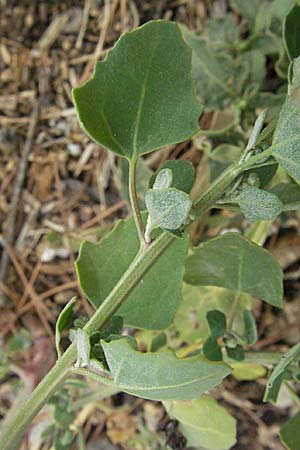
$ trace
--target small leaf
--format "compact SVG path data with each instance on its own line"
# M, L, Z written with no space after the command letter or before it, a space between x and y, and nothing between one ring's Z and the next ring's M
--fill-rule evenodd
M195 174L195 170L192 163L186 160L167 160L161 167L157 173L152 175L149 182L149 188L151 189L153 186L155 178L162 170L167 169L171 169L173 177L172 178L172 183L167 187L172 187L185 192L190 193L194 183Z
M211 333L211 335L215 338L223 337L226 331L226 317L224 313L220 311L216 310L212 310L207 313L206 317L208 322Z
M281 268L275 258L266 250L248 240L238 233L226 233L223 235L205 242L196 247L193 254L186 259L186 266L185 281L190 284L195 285L208 285L224 287L240 292L245 292L259 297L270 304L278 307L282 307L283 290L283 276ZM266 278L266 266L268 269L268 275Z
M169 188L167 189L162 189L156 190L154 189L148 190L145 200L151 221L150 231L155 228L161 228L169 230L177 230L185 223L189 215L191 209L192 203L189 197L189 195L182 191L180 191L174 188Z
M107 362L114 380L115 385L125 392L144 398L154 400L189 400L198 397L208 390L220 383L230 372L229 368L223 363L212 363L202 356L198 356L184 359L178 359L171 350L156 352L158 353L141 353L133 349L125 339L109 342L102 342Z
M63 331L67 329L72 325L73 317L73 307L77 297L73 297L65 306L59 315L59 316L56 322L56 327L55 338L56 348L58 355L58 357L61 357L62 351L61 353L60 345L61 335Z
M267 111L266 109L262 111L261 111L258 116L255 123L254 127L252 131L245 150L249 150L255 148L257 142L266 118Z
M163 402L169 416L174 419L178 420L180 425L180 429L188 441L188 446L199 448L199 447L211 450L222 450L231 448L236 443L236 420L228 413L226 409L218 404L215 399L207 395L204 395L200 398L187 402L181 401Z
M222 352L220 346L219 346L216 338L212 336L209 336L206 340L203 346L203 352L207 359L211 361L222 361L223 359Z
M300 450L300 432L299 434L300 426L300 412L298 412L284 424L280 431L280 438L282 442L288 450Z
M297 344L291 348L288 352L283 355L280 361L273 371L268 381L264 397L264 401L269 402L276 403L280 388L283 381L284 380L289 378L289 373L288 375L287 370L293 361L299 359L300 355L300 344Z
M256 342L258 337L257 334L257 329L255 319L253 315L248 309L244 310L244 316L245 332L244 334L248 345L252 345Z
M191 64L191 51L184 41L179 27L174 23L166 21L149 21L143 26L121 36L113 50L109 51L105 60L96 63L93 77L81 87L73 90L73 97L81 125L93 140L121 156L131 159L170 144L184 141L194 135L199 130L198 121L202 109L195 96L190 72Z
M270 192L265 191L254 186L248 186L241 191L241 193L234 200L238 203L246 219L250 221L265 220L272 220L278 216L282 212L283 206L281 202L275 194Z
M292 60L300 55L300 43L299 39L300 25L300 8L299 4L295 3L285 18L283 26L283 38L286 51L290 60Z
M292 62L293 75L292 82L284 104L282 108L274 134L272 143L273 155L291 177L300 185L300 102L300 56Z
M75 341L77 349L77 360L75 364L75 367L84 367L88 366L90 359L90 351L91 349L89 337L87 333L84 329L78 329L76 330Z
M266 368L258 364L252 363L242 362L239 362L231 364L232 372L232 374L237 380L242 381L248 381L255 380L259 378L263 378L266 374Z
M245 354L242 346L241 345L237 345L237 346L233 348L229 347L226 346L226 350L228 357L237 361L243 361L245 357Z
M161 333L154 337L154 338L151 343L150 350L150 352L155 352L164 347L167 345L167 337L165 333Z
M165 329L170 325L181 300L181 293L184 261L187 253L188 243L187 235L184 235L182 239L176 239L142 279L131 293L118 311L127 326L157 330ZM140 244L133 218L125 221L119 221L110 234L109 234L97 244L86 242L82 244L76 265L79 281L84 293L95 308L99 307L120 279L138 252ZM162 289L157 290L157 286L163 286Z
M153 186L153 189L163 189L168 188L171 186L173 177L172 171L169 169L162 169L164 170L160 170L156 176Z

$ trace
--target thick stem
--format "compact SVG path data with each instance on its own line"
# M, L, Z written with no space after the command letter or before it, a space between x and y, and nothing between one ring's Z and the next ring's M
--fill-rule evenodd
M129 193L131 208L134 219L139 237L141 245L145 243L144 232L144 228L140 212L138 205L138 202L136 190L136 172L137 158L135 158L129 162Z
M111 292L89 321L84 328L90 333L103 327L118 309L145 274L155 262L175 239L169 234L164 232L149 245L143 244L135 259ZM76 359L76 349L73 343L58 361L48 374L41 382L24 404L20 406L19 412L15 416L10 423L7 423L0 439L0 450L13 450L22 434L31 421L49 399L63 383L68 375L69 367ZM194 203L196 215L199 216L212 207L239 173L251 166L251 159L241 166L233 166L223 172L223 174L211 184L207 191L200 196ZM131 192L133 202L136 204L135 215L135 219L139 225L140 234L143 233L136 201L135 187ZM267 156L267 151L253 158L255 163ZM134 179L135 167L130 167L131 179Z

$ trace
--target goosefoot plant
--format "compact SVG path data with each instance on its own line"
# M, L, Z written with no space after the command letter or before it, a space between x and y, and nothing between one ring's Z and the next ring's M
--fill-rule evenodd
M255 296L280 309L283 305L283 279L282 270L273 256L260 246L271 221L284 211L299 208L299 192L296 183L300 184L300 58L292 59L289 74L289 91L279 116L265 128L265 110L259 114L248 142L238 161L227 168L198 196L190 196L194 180L194 169L188 161L169 161L150 179L149 188L145 196L146 211L140 212L136 184L136 167L140 157L167 145L181 142L199 134L199 118L204 108L198 103L191 74L192 50L186 42L178 25L167 21L152 21L122 36L103 62L96 63L93 77L80 88L74 89L73 96L81 126L93 140L129 162L129 189L132 217L118 222L112 231L97 244L83 242L76 265L79 280L83 291L96 310L91 318L74 323L73 307L76 300L72 299L61 312L56 327L57 363L5 426L0 441L0 450L10 450L17 448L24 431L41 408L69 378L84 375L136 396L163 402L170 416L177 419L191 446L212 449L228 449L235 443L235 420L207 392L232 373L246 372L251 379L253 368L261 373L262 366L269 367L279 362L268 381L265 400L275 402L282 382L288 382L290 390L300 379L299 365L300 346L296 345L280 360L281 354L252 352L248 349L257 339L255 320L251 312L251 297ZM214 286L222 292L206 309L198 341L175 354L173 350L166 348L166 336L163 331L170 326L181 303L183 279L186 290L190 286L197 300L198 286ZM255 221L244 234L230 231L190 249L188 227L210 209L228 207L240 210L249 221ZM146 353L139 352L138 342L132 337L121 336L123 325L144 330L159 330ZM272 192L264 188L279 164L291 178L291 182ZM281 439L289 449L300 449L293 442L299 417L299 413L283 427ZM71 344L65 351L61 350L61 333L69 328Z

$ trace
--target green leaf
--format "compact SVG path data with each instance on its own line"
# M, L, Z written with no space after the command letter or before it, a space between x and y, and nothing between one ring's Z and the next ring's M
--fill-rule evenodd
M212 310L208 312L206 316L207 320L211 333L211 335L215 338L223 337L226 331L226 317L224 313L220 311L216 310Z
M73 90L73 97L81 125L92 139L112 151L128 159L151 152L166 145L177 143L188 139L198 131L198 120L202 110L195 97L190 71L191 65L191 51L182 38L179 27L174 23L166 21L150 21L141 27L122 36L111 51L109 51L105 60L96 63L93 77L81 87Z
M289 378L287 370L294 360L299 359L300 355L300 344L297 344L291 348L288 352L283 355L280 361L273 371L268 381L264 396L264 402L270 402L275 403L277 399L281 385L284 380Z
M288 450L300 450L300 432L299 434L300 426L300 412L296 414L284 424L280 431L280 438L282 442Z
M177 230L185 223L189 215L191 209L192 203L189 197L189 195L182 191L180 191L174 188L152 189L148 190L145 199L147 209L149 213L150 221L150 225L147 224L146 232L150 233L154 228L161 228L169 230Z
M209 336L206 340L203 346L203 352L207 359L211 361L222 361L223 359L222 352L220 346L219 346L216 338L212 336Z
M228 357L237 361L243 361L245 357L245 354L242 346L241 345L237 345L237 346L233 348L229 347L226 346L226 350Z
M256 16L258 12L261 1L262 0L253 0L250 2L247 0L230 0L230 7L235 11L240 14L245 18L246 18L249 23L250 26L253 26L255 21Z
M299 57L293 61L293 79L287 96L279 117L276 129L274 133L272 146L273 148L273 155L291 177L300 185L300 57Z
M177 239L169 247L138 284L118 311L118 315L123 317L125 324L133 327L159 330L167 328L170 324L181 301L181 294L184 260L186 256L188 244L187 235L181 239ZM122 276L138 252L140 245L133 218L118 222L113 231L97 244L86 242L82 244L76 266L79 279L83 292L96 309L103 302Z
M151 343L150 350L150 352L155 352L164 347L167 345L167 337L165 333L161 333L154 337L154 338Z
M203 395L201 398L186 402L182 401L164 402L164 405L170 417L179 421L180 425L180 429L188 441L188 446L205 448L211 450L222 450L231 448L236 443L236 420L221 406L217 403L215 399L207 395Z
M256 145L262 129L266 118L267 109L261 111L258 116L255 122L254 127L252 131L246 147L246 151L255 148Z
M7 349L8 353L12 353L20 351L23 351L30 348L33 344L33 340L32 336L27 329L23 328L21 328L18 333L15 334L8 339L7 344Z
M265 377L266 373L266 368L258 364L254 363L241 362L237 362L232 364L231 365L232 371L232 375L238 380L243 381L247 381L256 380L256 379Z
M75 341L77 349L77 360L75 364L75 367L85 367L89 365L90 359L90 353L91 349L89 337L87 333L84 329L77 329L75 333Z
M248 345L252 345L256 342L258 337L257 334L257 329L255 319L251 311L247 310L244 310L244 315L245 331L244 335L246 339L246 341Z
M183 300L177 313L174 320L174 324L176 332L176 340L180 346L183 343L192 344L197 340L202 339L206 339L210 333L206 318L207 312L211 310L217 309L221 311L229 317L232 311L232 306L237 295L239 295L238 303L235 315L236 319L233 325L235 331L240 334L244 334L244 329L243 312L245 308L251 306L251 299L250 295L245 293L237 294L231 290L213 286L194 286L183 284ZM174 332L170 337L174 341Z
M65 306L59 315L59 316L56 322L56 327L55 338L56 348L58 355L58 357L61 357L62 351L61 353L60 345L61 335L63 331L67 329L72 325L73 317L73 307L77 297L73 297Z
M198 397L208 390L220 383L230 372L229 368L223 363L214 363L207 360L202 356L183 359L177 358L172 350L162 351L155 353L142 353L133 349L125 339L108 343L104 342L102 343L106 359L116 386L127 393L152 400L188 400Z
M184 160L167 160L161 167L158 172L152 175L149 182L149 188L152 188L155 180L158 175L161 171L165 169L169 169L172 171L173 177L172 181L169 187L172 187L185 192L189 194L194 184L195 170L193 165L190 161Z
M278 307L282 307L283 289L283 276L281 268L274 257L266 250L253 243L238 233L226 233L226 234L208 241L199 245L194 251L193 255L188 257L186 261L186 266L185 281L190 284L195 285L210 285L224 287L240 292L245 292L259 297L268 303ZM268 276L266 276L266 267L268 270Z
M223 52L220 54L215 53L204 38L200 38L194 33L188 30L185 26L181 25L181 29L185 40L193 49L192 64L192 74L196 84L196 90L197 94L205 106L206 110L223 109L236 94L230 86L235 73L235 67L233 59Z
M289 182L291 183L280 183L272 188L271 191L272 192L277 195L280 200L283 204L284 206L284 210L293 209L298 209L300 206L300 189L299 185Z
M268 192L258 188L254 186L247 186L241 191L237 197L232 200L237 202L246 219L250 221L265 220L271 220L275 219L278 215L282 213L283 207L282 203L274 193Z
M286 51L290 60L292 60L300 55L300 43L299 39L300 25L300 6L296 3L295 3L285 18L283 26L283 38Z

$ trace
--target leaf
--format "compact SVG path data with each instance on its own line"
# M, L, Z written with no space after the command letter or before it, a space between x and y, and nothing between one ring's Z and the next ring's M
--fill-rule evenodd
M207 359L211 361L222 361L223 359L222 352L220 346L219 346L216 338L212 336L209 336L206 340L203 347L203 352Z
M195 285L210 285L224 287L240 292L245 292L259 297L268 303L278 307L282 307L283 289L283 276L281 268L275 258L266 250L253 243L238 233L225 233L225 234L201 244L195 249L193 255L189 256L186 261L185 281L190 284ZM266 267L268 271L266 277Z
M197 94L205 106L206 110L222 109L228 104L231 99L235 97L235 91L230 87L235 71L235 67L233 59L222 52L222 54L218 54L213 51L206 40L197 36L196 34L188 30L185 26L181 25L181 29L185 40L193 49L192 64L192 75L196 83L196 90Z
M160 171L159 171L156 177L153 185L153 189L165 189L170 187L172 183L173 177L172 171L169 169L164 169Z
M300 432L299 434L300 426L300 412L298 412L284 424L280 431L280 437L281 441L285 446L288 450L300 450Z
M159 171L152 175L149 182L149 188L153 188L154 181L160 172L165 169L169 169L172 171L173 177L172 181L169 187L172 187L185 192L189 194L194 184L195 170L193 165L190 161L184 160L168 160L160 167Z
M265 122L267 110L266 109L262 111L261 111L258 116L255 123L246 147L246 151L255 148L256 145L264 123Z
M211 333L211 335L215 338L223 337L226 331L226 317L224 313L220 311L216 310L212 310L208 312L206 316L207 320Z
M237 346L233 348L229 347L226 346L226 350L228 357L237 361L243 361L245 357L244 351L242 346L241 345L237 345Z
M152 400L188 400L198 397L208 390L220 383L230 372L229 368L223 363L214 363L207 360L202 356L198 356L184 359L180 359L175 356L174 352L170 350L153 353L142 353L133 349L125 339L108 343L102 342L105 356L116 386L122 390L133 395Z
M202 110L195 97L190 73L191 61L191 50L183 40L179 27L174 23L166 21L150 21L141 27L122 35L112 50L108 52L106 59L96 63L93 77L81 87L73 90L73 97L81 125L93 140L121 156L132 159L167 145L184 141L194 135L198 130L198 120Z
M252 345L256 342L258 337L257 334L257 329L255 319L251 311L247 310L244 310L244 314L245 332L244 334L248 345Z
M268 192L258 188L254 186L246 186L234 200L232 201L236 201L240 207L246 219L250 221L265 220L271 220L275 219L278 215L282 213L283 207L282 203L274 193Z
M230 315L232 310L232 306L235 300L237 294L232 290L211 286L194 286L183 284L183 300L177 313L174 320L174 324L176 332L176 340L179 339L179 346L183 343L192 344L197 340L202 339L206 339L210 333L206 318L207 312L211 310L217 309L221 311L226 315ZM236 319L233 324L235 331L240 334L244 334L244 329L243 312L245 308L251 306L251 297L247 294L243 293L239 295L238 304L236 310ZM174 336L171 338L174 340Z
M248 381L255 380L259 378L265 377L266 373L266 368L258 364L254 363L241 362L237 362L232 364L231 363L232 373L232 374L237 380L242 381Z
M282 108L274 134L272 143L273 155L291 177L300 185L300 57L299 57L293 61L293 77L289 92Z
M62 351L61 353L60 345L61 335L63 331L67 329L72 325L73 317L73 307L77 297L73 297L65 306L59 315L59 316L56 322L56 327L55 338L56 348L58 355L58 357L61 357Z
M259 8L261 0L253 0L250 2L247 0L230 0L230 7L235 11L243 16L248 21L250 26L254 25L255 18Z
M203 36L210 42L214 49L226 50L229 46L233 46L234 42L238 40L240 32L240 29L236 22L235 18L232 14L228 14L224 17L218 17L211 19L207 19L205 23L205 27L203 32Z
M296 209L297 205L299 208L300 202L300 189L299 185L289 182L291 183L280 183L272 188L271 191L272 192L277 195L280 200L283 204L286 211L290 206L290 208L294 207Z
M286 51L290 60L292 60L300 55L300 43L299 39L300 23L300 8L299 4L295 3L285 18L283 26L283 38Z
M167 337L165 333L161 333L154 337L154 338L151 343L150 350L150 352L155 352L164 347L167 345Z
M155 228L161 228L169 230L177 230L185 223L189 215L191 209L192 203L189 197L189 195L182 191L180 191L174 188L170 188L166 189L149 189L145 198L146 205L151 221L150 231Z
M222 450L231 448L236 443L236 421L227 411L227 410L218 404L215 399L207 395L203 395L201 398L186 402L182 401L164 402L164 405L170 417L179 421L180 429L188 441L188 446L205 448L211 450Z
M290 378L287 373L287 370L293 361L299 359L300 355L300 343L294 346L286 353L282 357L280 361L274 369L268 381L264 396L264 402L270 402L275 403L277 399L281 385L284 379Z
M88 366L90 359L90 351L91 349L89 337L87 333L84 329L79 329L76 330L75 339L75 341L77 349L77 360L75 364L75 367L84 367Z
M118 315L122 316L126 325L134 327L159 330L167 328L170 324L181 301L181 293L184 261L187 252L188 240L185 235L182 239L176 239L147 273L132 292L118 311ZM122 276L138 252L140 245L133 218L118 222L113 231L98 243L83 242L76 265L79 281L84 293L95 308L99 307Z

